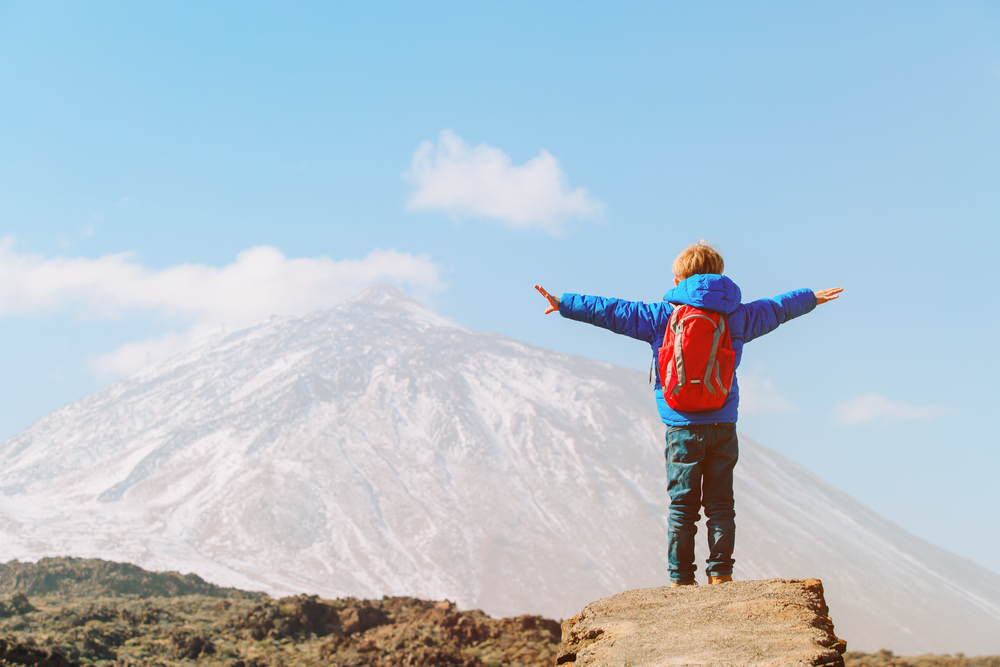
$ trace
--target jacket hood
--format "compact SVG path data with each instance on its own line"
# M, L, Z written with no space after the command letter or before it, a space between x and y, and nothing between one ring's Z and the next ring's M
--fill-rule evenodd
M674 288L666 292L663 298L665 302L684 304L728 315L736 310L740 304L742 295L739 287L729 278L723 275L713 274L697 274L682 281Z

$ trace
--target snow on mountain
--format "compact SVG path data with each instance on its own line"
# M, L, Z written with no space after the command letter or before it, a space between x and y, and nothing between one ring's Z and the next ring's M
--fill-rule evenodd
M666 497L662 431L644 374L530 345L496 334L470 331L389 287L379 285L331 310L296 318L274 318L253 328L211 340L48 415L0 447L0 559L34 559L51 554L126 560L150 568L192 571L214 582L277 593L308 592L329 596L409 595L448 599L498 615L538 613L557 618L572 616L588 602L626 589L666 584ZM1000 577L905 532L774 452L741 436L741 461L737 468L738 549L736 578L823 578L838 632L855 648L1000 654Z

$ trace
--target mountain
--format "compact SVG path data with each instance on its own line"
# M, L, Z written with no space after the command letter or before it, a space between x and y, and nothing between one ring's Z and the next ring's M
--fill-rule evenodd
M0 559L69 555L127 561L149 569L191 571L214 583L276 594L307 592L327 597L401 595L450 600L500 617L529 613L558 618L571 616L589 602L627 589L662 585L667 579L665 561L667 497L663 464L663 433L644 374L530 345L493 333L470 331L389 287L379 285L332 309L298 318L274 318L254 328L215 338L55 412L0 445ZM854 649L891 648L898 652L1000 653L1000 576L906 533L780 455L742 436L736 484L738 523L737 578L822 578L838 633Z

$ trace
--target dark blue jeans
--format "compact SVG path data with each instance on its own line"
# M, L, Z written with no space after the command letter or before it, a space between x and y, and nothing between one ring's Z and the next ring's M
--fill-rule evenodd
M670 580L675 583L691 583L695 576L695 540L700 509L704 507L707 523L708 540L710 553L707 571L708 576L731 575L733 571L733 554L736 528L733 489L733 473L738 457L738 444L735 424L726 423L669 427L666 436L666 468L670 498L668 543Z

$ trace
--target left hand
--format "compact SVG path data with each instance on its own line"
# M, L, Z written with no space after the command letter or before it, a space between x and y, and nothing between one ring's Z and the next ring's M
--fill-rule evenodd
M537 284L533 286L541 295L547 299L549 303L549 307L545 311L545 315L559 310L560 298L550 294L543 288Z

